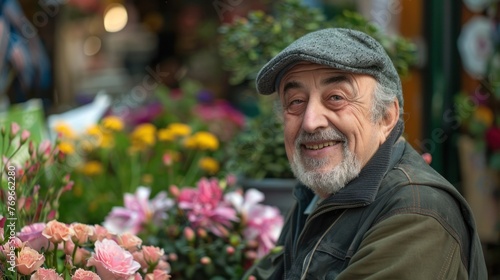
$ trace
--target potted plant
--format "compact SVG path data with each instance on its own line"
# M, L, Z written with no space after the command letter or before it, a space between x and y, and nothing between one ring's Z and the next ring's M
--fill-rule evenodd
M260 114L247 120L245 128L229 142L226 148L229 156L225 164L225 170L238 174L238 183L245 189L255 188L265 193L266 197L265 203L277 206L282 212L286 212L290 206L293 198L291 190L297 182L294 177L289 165L284 145L284 136L282 130L282 123L277 116L273 115L273 107L274 101L271 96L260 97L259 108L262 110Z
M414 44L402 37L385 34L361 15L355 12L346 10L332 19L327 19L320 9L303 6L299 0L284 0L275 3L273 15L260 11L252 11L245 17L224 25L220 28L221 38L219 45L219 50L225 67L230 73L230 83L234 85L246 84L249 89L255 92L254 80L260 68L283 49L298 38L312 31L329 27L343 27L361 30L369 34L379 41L384 47L393 61L399 73L403 76L407 74L409 67L416 62L416 49ZM292 188L296 184L287 159L283 142L282 124L275 114L273 109L275 96L258 96L257 101L261 111L257 116L249 118L245 129L236 136L227 148L229 157L225 168L240 175L240 185L246 188L253 187L266 193L267 203L277 205L282 211L286 211L292 204Z

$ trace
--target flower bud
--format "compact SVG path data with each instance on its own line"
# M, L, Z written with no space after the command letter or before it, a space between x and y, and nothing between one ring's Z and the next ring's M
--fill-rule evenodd
M245 257L249 260L253 260L257 259L257 252L252 250L245 252Z
M28 151L30 155L34 158L36 156L35 152L36 153L33 141L29 141L28 147Z
M27 130L23 130L21 134L21 145L25 143L28 139L30 136L30 132Z
M178 260L178 258L177 254L173 253L169 253L168 256L168 260L174 262Z
M240 244L241 240L239 236L234 234L232 234L229 239L229 241L232 246L236 246Z
M226 253L229 255L233 255L235 252L235 248L232 246L227 246L226 249Z
M10 139L13 139L18 133L20 129L20 127L16 122L12 122L11 124L10 131Z
M201 228L199 228L198 230L197 228L197 233L198 237L202 238L203 239L207 237L208 235L207 231L205 229Z
M247 247L250 248L257 248L259 245L257 241L255 240L251 240L247 241Z
M173 161L172 156L170 153L165 153L162 158L163 164L166 166L171 166Z
M186 227L183 232L184 234L184 238L185 236L186 240L190 241L194 241L195 237L195 234L192 228L188 227Z
M278 253L282 251L283 251L283 246L277 246L271 249L271 253Z
M170 193L172 197L176 198L179 197L180 193L180 192L179 188L175 185L171 185L169 188Z
M200 263L203 265L207 265L211 263L211 259L207 256L205 256L200 259Z

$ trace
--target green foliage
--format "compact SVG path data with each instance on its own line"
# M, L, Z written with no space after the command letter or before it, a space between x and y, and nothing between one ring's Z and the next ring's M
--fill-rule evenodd
M227 146L227 151L230 156L225 165L225 169L229 172L256 179L267 178L293 178L286 155L283 132L282 123L272 112L272 107L274 100L268 100L272 97L262 97L260 106L263 110L261 114L249 120L246 127Z
M358 13L346 10L341 14L328 20L321 10L303 6L299 0L283 0L275 3L273 15L260 11L252 11L244 18L237 19L232 23L224 25L220 28L221 38L219 45L219 51L223 59L223 64L230 73L230 84L239 84L247 82L249 86L253 86L253 81L261 67L291 43L303 35L316 30L332 27L343 27L363 31L372 36L382 44L393 61L398 72L402 76L406 75L409 69L416 61L416 46L405 38L397 36L389 36ZM274 115L272 105L273 101L269 101L266 97L259 97L262 111L258 116L250 119L245 130L235 138L228 148L228 153L231 157L226 164L226 169L241 175L257 179L262 178L293 178L286 155L283 140L282 124Z
M378 27L356 12L346 10L340 15L332 20L332 27L340 27L353 29L362 31L373 37L375 39L383 46L393 63L400 76L406 76L411 66L416 63L416 46L412 42L405 38L400 36L391 36L381 31Z
M222 35L219 50L223 59L223 64L225 68L231 72L230 84L238 84L247 80L253 80L261 67L284 48L301 36L312 31L329 26L328 21L320 10L303 7L299 0L288 0L279 3L276 7L276 16L267 14L262 11L253 11L248 14L246 18L237 19L233 23L224 25L219 30Z
M219 30L222 36L219 45L219 51L223 58L223 66L231 73L230 84L239 84L245 81L253 81L262 66L283 49L298 38L312 31L332 27L343 27L363 31L372 36L382 44L391 58L398 72L403 76L407 74L409 69L416 61L416 46L405 38L398 36L391 36L383 32L361 15L355 12L347 10L331 19L327 19L321 10L303 6L299 0L284 0L276 3L275 9L275 15L267 14L262 11L252 11L244 18L239 18L232 23L223 25Z

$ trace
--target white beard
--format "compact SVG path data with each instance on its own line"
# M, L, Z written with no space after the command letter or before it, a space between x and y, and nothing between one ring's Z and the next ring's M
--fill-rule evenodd
M326 129L314 134L301 133L295 143L295 152L291 166L292 171L298 180L318 195L323 196L334 194L343 188L345 185L358 176L361 170L361 165L359 161L353 153L348 148L347 138L342 134L334 129ZM310 158L302 159L300 145L304 141L320 141L323 140L328 140L343 141L343 158L342 162L330 170L324 171L319 171L321 168L329 163L329 158L319 160Z

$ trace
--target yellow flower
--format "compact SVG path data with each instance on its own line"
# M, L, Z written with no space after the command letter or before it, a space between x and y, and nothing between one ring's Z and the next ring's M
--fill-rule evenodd
M219 145L219 142L217 138L214 134L207 132L201 131L203 132L197 132L194 136L196 140L197 143L197 147L202 150L210 150L214 151L218 149Z
M107 116L109 117L105 117L102 121L102 126L106 129L113 131L119 131L123 130L124 126L124 124L122 120L118 117L114 116Z
M199 160L199 167L203 170L212 175L219 171L220 167L218 162L213 158L209 157L205 157Z
M169 141L173 141L175 140L175 136L170 129L166 128L164 129L160 129L158 132L158 140L161 141L165 141L165 142Z
M167 128L161 129L158 132L158 139L161 141L173 141L177 139L179 137L183 137L187 136L191 134L191 127L185 124L179 123L171 123Z
M75 150L73 144L72 144L69 142L63 141L59 143L58 147L61 152L68 155L74 154Z
M474 118L480 122L484 123L487 127L490 127L493 123L494 119L494 115L490 108L486 106L478 106L478 107L474 114Z
M142 124L137 126L131 134L132 142L133 149L142 150L146 148L155 144L156 140L156 128L153 124L145 123L147 124Z
M191 127L188 125L181 123L173 123L169 125L168 128L175 137L178 137L187 136L191 134Z
M199 146L197 146L197 141L196 137L192 136L187 138L186 138L183 143L184 147L188 149L195 149Z
M103 170L103 168L102 164L98 161L93 160L86 163L84 165L81 170L82 173L88 176L93 176L101 174Z
M110 148L114 147L114 143L115 144L113 135L110 133L103 133L99 139L98 140L98 145L102 148Z
M54 126L54 131L59 135L62 137L69 138L74 138L76 134L72 128L66 123L62 122L59 123Z
M102 134L102 132L99 126L96 125L92 125L86 129L86 134L91 136L100 137Z
M189 149L211 150L217 150L219 146L219 142L216 136L211 133L203 131L202 132L198 132L184 140L184 146Z

